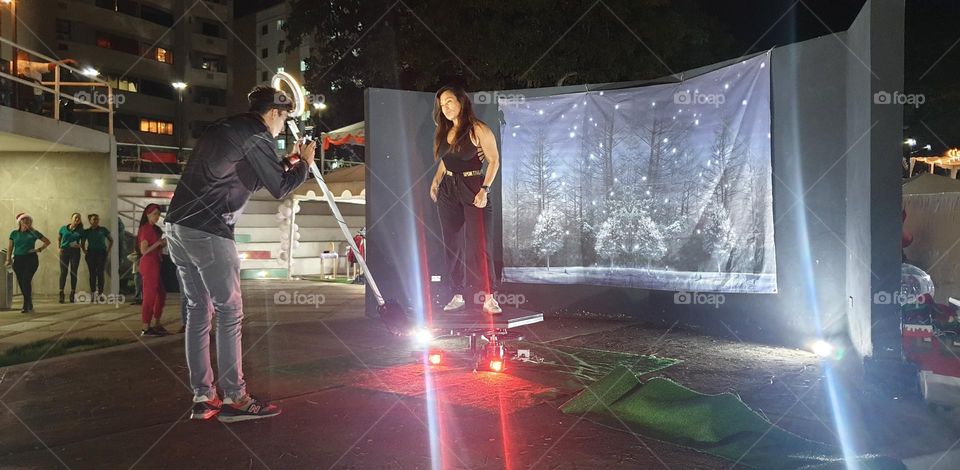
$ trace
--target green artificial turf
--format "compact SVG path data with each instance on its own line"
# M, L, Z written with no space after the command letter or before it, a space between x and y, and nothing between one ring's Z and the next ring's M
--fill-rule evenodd
M570 414L587 414L594 419L620 427L624 424L639 434L695 449L755 468L768 469L819 469L846 468L841 450L829 445L808 440L780 428L753 411L735 395L728 393L713 395L702 394L664 378L655 378L643 383L627 367L618 367L605 377L587 387L561 407L562 412ZM906 469L900 460L872 455L855 456L857 468L872 469Z

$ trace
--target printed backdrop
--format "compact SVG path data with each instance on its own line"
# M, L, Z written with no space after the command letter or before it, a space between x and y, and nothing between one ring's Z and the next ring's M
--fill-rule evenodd
M769 53L675 84L499 101L503 117L502 134L504 281L561 284L588 284L684 291L773 293L777 288L772 208Z

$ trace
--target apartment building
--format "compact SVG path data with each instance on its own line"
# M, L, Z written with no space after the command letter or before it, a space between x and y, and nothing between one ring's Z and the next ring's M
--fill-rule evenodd
M15 12L18 18L17 43L56 58L71 58L77 60L81 67L91 67L99 71L100 77L113 85L117 94L114 130L118 143L154 146L158 149L191 147L207 124L227 114L227 95L232 83L228 61L234 36L231 32L233 17L232 0L20 0ZM118 152L122 158L132 147L120 145ZM186 84L185 88L174 87L178 83Z

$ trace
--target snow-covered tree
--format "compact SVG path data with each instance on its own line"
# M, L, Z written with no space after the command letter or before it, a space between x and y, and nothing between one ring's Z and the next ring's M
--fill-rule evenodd
M538 213L542 213L549 202L555 199L560 191L559 165L552 151L551 145L548 141L545 130L541 129L537 131L533 146L529 151L521 163L519 173L521 183L525 188L536 200L536 209ZM516 203L529 203L529 201L516 201Z
M598 228L596 240L596 251L601 257L610 261L611 265L620 264L629 267L649 266L652 262L659 261L667 252L666 242L660 229L643 208L636 205L629 207L623 201L619 201L619 207L613 208L609 217Z
M728 213L718 199L712 199L705 209L703 214L704 220L702 231L702 242L704 251L716 265L718 273L722 271L729 258L734 245L732 229Z
M546 257L547 265L548 269L550 266L550 256L556 253L563 246L564 236L564 218L562 212L554 206L550 205L545 208L538 216L533 232L533 245L537 251L538 255Z

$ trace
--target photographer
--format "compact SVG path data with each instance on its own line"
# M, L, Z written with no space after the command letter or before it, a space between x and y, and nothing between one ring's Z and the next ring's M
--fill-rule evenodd
M234 239L234 227L253 192L265 187L277 199L284 198L305 181L314 158L315 142L295 146L294 153L299 153L301 160L286 170L277 152L276 138L283 129L294 104L286 94L270 87L257 87L247 95L251 112L222 119L208 127L197 143L177 187L166 218L168 248L180 275L187 300L186 352L194 403L191 419L207 419L219 413L219 419L224 423L277 416L280 412L278 407L259 401L248 395L243 378L241 358L241 322L243 317L240 284L240 262ZM223 389L223 402L219 399L214 384L209 352L211 317L215 311L217 318L216 339L219 381Z

